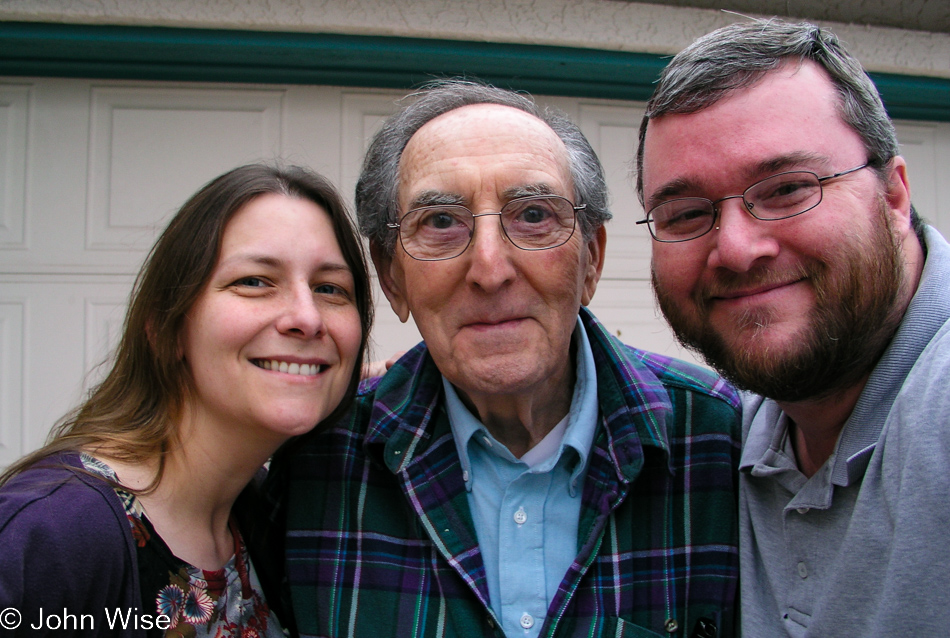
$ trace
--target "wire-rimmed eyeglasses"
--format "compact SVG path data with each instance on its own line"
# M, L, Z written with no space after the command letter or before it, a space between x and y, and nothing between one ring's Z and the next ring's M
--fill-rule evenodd
M859 166L830 175L821 177L810 171L787 171L770 176L751 185L740 195L733 195L714 200L698 197L687 197L668 200L652 208L638 224L647 224L650 232L655 240L668 243L687 241L704 235L713 229L720 212L718 204L729 199L742 198L746 210L756 219L764 221L774 221L797 216L814 208L822 201L823 195L822 183L855 172L869 166L867 162Z
M410 210L396 223L387 224L388 228L398 229L400 243L407 254L416 260L431 261L450 259L461 255L470 245L474 234L475 218L495 215L499 216L504 234L515 247L531 251L555 248L567 242L573 234L576 226L576 212L586 209L586 204L578 206L566 198L552 195L519 197L506 203L499 212L475 214L464 206L452 204L424 206Z

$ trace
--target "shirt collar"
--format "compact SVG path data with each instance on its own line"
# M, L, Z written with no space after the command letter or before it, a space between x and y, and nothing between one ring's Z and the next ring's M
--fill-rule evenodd
M783 449L788 429L787 417L776 404L750 392L744 391L739 393L742 400L743 430L744 434L739 467L740 470L750 470L757 465L767 465L766 455Z
M950 245L929 225L925 234L926 257L918 288L905 313L898 330L871 374L839 438L837 446L837 457L832 472L833 482L837 485L847 485L862 479L895 399L921 354L950 316L950 298L946 295L950 261Z
M566 448L574 449L578 456L578 461L572 471L571 483L572 493L578 479L584 472L597 425L599 411L597 389L597 376L592 349L584 326L579 318L573 334L573 340L576 345L576 379L566 423L556 454L538 463L537 471L546 471L554 467ZM468 449L473 436L480 435L488 446L500 446L511 460L517 460L489 433L487 429L468 409L461 400L452 384L443 376L446 401L446 409L458 451L466 487L470 492L472 479L471 464ZM556 442L545 437L544 444L554 446Z

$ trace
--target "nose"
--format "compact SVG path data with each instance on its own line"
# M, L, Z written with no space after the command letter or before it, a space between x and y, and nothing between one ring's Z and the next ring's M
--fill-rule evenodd
M750 214L741 197L730 197L719 202L716 227L712 230L714 246L709 255L709 266L715 268L724 268L737 272L747 272L759 259L776 257L780 247L773 234L774 228L769 225L776 222L758 220Z
M487 292L495 292L515 278L515 269L511 259L513 250L518 250L505 235L502 227L500 213L476 215L474 233L467 253L469 261L466 280Z
M319 336L325 332L325 326L321 310L316 296L308 283L298 285L287 291L285 302L281 309L281 313L276 322L276 326L279 332L286 335L304 338L311 338Z

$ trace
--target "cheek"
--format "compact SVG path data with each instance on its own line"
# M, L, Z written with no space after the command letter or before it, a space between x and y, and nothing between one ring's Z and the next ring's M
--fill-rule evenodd
M677 245L653 245L652 267L654 281L669 294L688 294L698 283L704 269L704 263L697 258L694 254L676 250Z
M241 348L259 330L260 318L255 314L242 307L225 304L197 304L187 315L179 341L184 358L193 362L225 355Z
M587 251L571 244L563 246L567 249L562 252L558 249L526 253L527 261L522 261L521 271L525 277L542 296L548 298L569 298L573 300L581 298L586 280L590 258Z
M203 344L207 344L208 340L204 333L204 329L207 323L204 318L199 308L195 306L186 316L178 337L179 353L182 358L186 361L192 361L201 356L201 352L196 350L196 346Z
M450 260L434 262L418 262L422 267L414 268L403 276L403 285L409 307L413 314L439 314L442 309L452 304L452 297L456 292L465 290L465 272L462 266L461 258Z
M354 307L348 311L339 313L334 319L333 326L331 327L332 337L336 345L341 360L346 363L353 364L359 352L362 339L362 331L360 319L358 312Z

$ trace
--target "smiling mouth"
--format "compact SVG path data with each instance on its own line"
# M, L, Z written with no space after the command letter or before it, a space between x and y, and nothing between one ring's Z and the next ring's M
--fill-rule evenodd
M788 280L768 282L754 287L742 288L722 288L711 292L707 297L712 301L726 301L739 300L766 294L784 288L800 283L805 280L802 278L797 278Z
M250 361L256 366L266 370L280 372L294 375L307 376L313 376L321 373L329 367L325 364L302 364L270 359L255 359Z
M771 286L750 290L721 293L712 298L719 300L727 300L742 299L763 294L784 286L778 285L771 285Z

